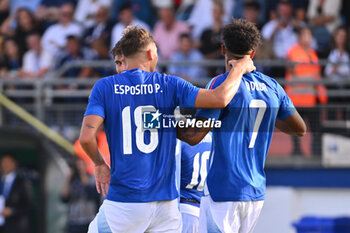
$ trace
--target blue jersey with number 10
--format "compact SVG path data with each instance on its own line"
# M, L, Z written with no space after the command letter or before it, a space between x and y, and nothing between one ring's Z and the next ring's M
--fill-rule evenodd
M209 167L209 159L212 143L212 136L209 132L198 145L192 146L185 142L181 142L181 182L180 197L189 200L193 200L199 203L202 196L203 196L203 189L205 181ZM189 202L189 204L193 204L193 202ZM185 201L180 201L181 202L187 202ZM197 205L199 208L199 204Z
M120 202L146 202L175 199L178 195L175 184L175 158L176 128L164 128L161 124L163 115L172 115L176 106L194 107L195 102L199 89L180 78L154 72L147 72L140 69L126 71L120 74L101 79L95 84L89 98L89 103L85 115L97 115L104 118L104 124L111 157L111 179L107 199ZM147 128L151 125L156 127Z
M275 80L259 72L252 72L243 76L240 86L235 96L226 108L217 110L202 109L196 114L199 116L218 119L222 121L221 128L217 128L213 129L213 138L212 163L207 178L207 185L209 193L214 201L249 201L264 200L266 187L265 180L264 166L275 125L276 118L282 120L287 118L295 112L295 108L283 89ZM210 89L215 88L225 80L228 73L215 77L209 84Z

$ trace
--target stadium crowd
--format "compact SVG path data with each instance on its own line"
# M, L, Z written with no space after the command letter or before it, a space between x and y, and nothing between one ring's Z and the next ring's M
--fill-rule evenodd
M123 30L128 25L138 25L151 31L158 45L160 59L174 61L200 61L204 59L222 59L220 48L221 41L220 34L222 28L232 18L244 18L256 23L264 38L264 43L256 57L262 59L285 59L316 64L319 58L328 58L332 62L349 62L347 34L350 23L349 15L350 5L346 0L305 0L301 1L271 0L267 1L257 0L149 0L145 1L137 0L34 0L20 1L0 0L0 78L42 78L49 72L71 61L88 60L107 60L111 58L109 51L120 38ZM218 68L203 69L196 66L168 66L167 72L182 76L191 81L204 76L213 76L223 72ZM310 75L319 80L322 70L315 64L311 67L296 67L293 71L279 68L265 68L264 72L275 77L285 77ZM72 68L64 75L71 77L102 77L115 73L113 69L103 68L92 68L87 66L82 68ZM328 65L324 71L324 75L335 81L349 77L350 69L348 65ZM298 46L298 31L307 27L313 36L301 35L306 41L304 46Z

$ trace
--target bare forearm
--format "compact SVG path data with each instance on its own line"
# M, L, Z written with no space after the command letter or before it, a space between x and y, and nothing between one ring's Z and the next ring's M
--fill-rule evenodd
M177 138L182 141L186 142L191 145L195 145L199 143L206 135L211 129L210 127L205 128L205 127L200 128L196 127L192 127L182 128L177 127ZM200 120L205 120L203 119L198 118L195 120L199 121Z
M201 89L198 94L196 100L195 104L195 108L223 108L227 106L227 105L232 99L236 93L239 87L241 80L243 74L237 70L231 70L230 74L229 75L223 83L218 87L213 90Z
M219 100L224 99L225 106L230 102L235 95L239 88L242 78L244 71L242 68L238 67L231 69L231 70L228 76L224 82L218 87L214 90L215 94Z
M278 129L282 132L287 134L296 136L289 126L285 123L282 121L277 120L275 126Z
M105 163L104 159L103 158L100 154L98 150L97 139L97 133L99 128L102 124L104 119L102 117L95 115L89 115L84 117L83 121L80 135L79 140L82 147L90 158L95 164L96 165L100 165Z
M84 150L86 153L94 163L96 165L100 165L105 163L105 162L101 154L99 153L98 148L96 137L94 137L88 140L83 140L85 141L80 140L81 145Z
M306 126L304 122L302 120L298 123L290 123L292 122L290 119L289 123L286 122L289 122L277 120L275 126L276 128L280 130L280 131L293 136L304 136L306 132ZM299 117L299 114L298 115Z

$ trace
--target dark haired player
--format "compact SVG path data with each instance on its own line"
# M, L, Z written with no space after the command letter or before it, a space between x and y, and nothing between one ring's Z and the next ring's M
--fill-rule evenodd
M238 91L226 108L213 110L201 109L197 114L197 118L201 119L212 118L221 120L222 127L213 129L213 147L211 153L211 164L204 189L205 195L201 200L199 232L249 233L253 231L265 199L265 182L264 165L275 125L280 130L291 135L303 136L306 131L305 123L295 109L291 101L281 86L273 79L259 72L252 72L244 75ZM261 36L255 25L245 20L232 20L234 21L223 28L223 40L222 51L225 56L226 64L226 72L230 69L228 61L232 59L238 60L248 56L252 58L261 40ZM182 131L178 129L178 138L193 145L199 142L209 132L210 128L203 129L192 128ZM228 72L212 79L208 86L209 89L215 89L227 79Z
M85 114L82 126L80 138L81 145L95 164L95 173L97 190L107 196L100 210L101 222L97 217L98 232L110 231L123 233L128 232L179 232L181 228L181 217L178 209L177 194L175 183L175 158L176 132L175 128L165 129L161 127L150 129L145 128L143 122L145 109L154 116L151 121L158 119L163 115L172 115L176 106L204 108L221 108L226 106L231 100L235 94L241 81L242 75L255 69L250 57L229 63L233 66L226 80L214 90L199 89L180 78L154 72L158 61L157 48L152 36L145 29L134 27L128 27L124 33L119 45L128 69L120 74L104 78L98 81L93 88ZM111 156L111 170L97 150L96 136L97 129L104 123ZM91 226L89 231L94 232Z

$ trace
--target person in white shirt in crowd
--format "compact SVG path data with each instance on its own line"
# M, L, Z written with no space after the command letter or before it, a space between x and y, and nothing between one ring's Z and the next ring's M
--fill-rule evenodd
M124 29L128 26L138 26L138 27L146 29L148 31L150 31L150 27L144 22L136 18L133 14L132 8L130 4L126 3L120 7L118 16L119 18L119 23L118 23L114 26L112 31L110 48L112 49L117 42L121 39Z
M85 27L83 28L88 28L93 26L97 23L96 22L95 16L98 11L100 7L110 8L112 5L112 0L78 0L76 9L74 14L74 18L76 22L80 23Z
M273 48L274 53L277 58L286 58L287 52L293 45L297 43L297 35L294 30L293 21L293 7L288 0L280 0L277 6L277 19L273 19L266 23L262 29L262 35L264 39L271 41Z
M82 36L82 27L78 24L73 21L74 6L69 3L61 5L60 12L59 22L49 27L45 32L42 38L42 47L47 50L53 54L57 54L65 47L66 43L66 39L68 35L74 35L78 37Z
M20 77L29 78L41 78L45 76L51 69L54 65L54 59L52 54L48 51L43 49L41 45L41 37L39 33L34 32L28 35L26 39L27 45L29 49L24 55L23 58L22 66L19 73Z

